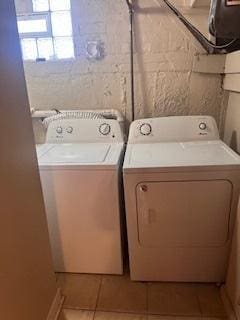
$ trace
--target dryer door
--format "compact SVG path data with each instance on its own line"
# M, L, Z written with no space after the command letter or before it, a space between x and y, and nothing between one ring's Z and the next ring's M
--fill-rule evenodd
M142 246L151 247L216 247L224 246L228 239L230 214L232 193L232 184L226 180L218 180L214 181L190 181L168 182L144 182L139 184L136 189L138 220L138 225L139 241Z

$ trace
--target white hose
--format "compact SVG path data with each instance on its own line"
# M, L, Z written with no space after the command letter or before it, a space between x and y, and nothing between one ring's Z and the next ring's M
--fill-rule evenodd
M105 118L102 114L89 111L65 111L67 112L62 112L52 116L48 117L47 117L43 120L43 124L45 128L48 128L49 124L53 122L54 121L66 119L103 119Z
M61 113L73 112L75 113L80 111L81 112L91 112L93 113L102 115L105 118L114 119L118 121L120 123L124 124L125 120L123 116L120 111L113 109L102 109L104 110L99 109L99 110L90 109L88 110L60 110ZM31 109L31 114L33 119L35 119L44 120L44 119L49 117L58 115L55 110L41 110Z

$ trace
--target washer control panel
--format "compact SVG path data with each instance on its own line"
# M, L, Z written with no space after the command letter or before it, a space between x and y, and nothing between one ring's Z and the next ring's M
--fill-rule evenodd
M51 122L47 130L47 134L46 143L70 143L93 142L123 142L123 133L120 125L117 120L101 119L62 119Z
M215 140L219 139L219 132L217 127L216 122L213 117L207 116L172 116L170 117L165 117L137 120L132 123L130 128L129 139L129 143L140 143L147 142L145 143L160 142L182 142L187 141L210 140Z

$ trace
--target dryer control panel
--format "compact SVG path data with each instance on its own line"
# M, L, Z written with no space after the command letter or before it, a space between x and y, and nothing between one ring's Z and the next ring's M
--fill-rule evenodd
M70 143L93 142L123 142L123 133L120 125L117 120L101 119L60 119L50 123L47 132L46 143Z
M219 133L216 122L213 117L207 116L174 116L170 117L165 117L137 120L132 123L130 129L129 139L128 143L139 143L166 142L175 142L216 140L219 139Z

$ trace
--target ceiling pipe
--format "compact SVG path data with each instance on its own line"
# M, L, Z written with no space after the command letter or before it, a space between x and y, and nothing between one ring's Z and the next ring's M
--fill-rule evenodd
M130 63L131 83L131 117L133 122L135 119L135 92L134 73L134 30L133 26L134 22L134 9L133 2L129 0L126 0L127 5L129 10L130 30Z

